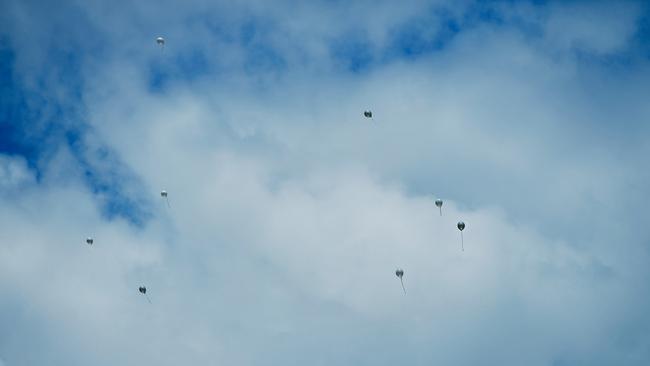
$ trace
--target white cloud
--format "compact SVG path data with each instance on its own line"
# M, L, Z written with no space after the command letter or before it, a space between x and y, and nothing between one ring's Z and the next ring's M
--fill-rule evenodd
M259 89L254 76L234 67L228 76L207 76L189 85L181 82L158 94L149 93L143 73L153 58L169 61L189 48L204 44L207 57L236 65L243 48L211 38L200 22L177 22L166 10L142 19L145 25L168 23L169 46L162 55L147 36L131 37L137 25L105 22L100 7L83 8L101 28L117 24L115 37L106 41L126 48L98 64L83 65L85 116L91 130L82 138L89 156L105 143L136 173L154 206L155 216L144 229L101 217L95 196L83 184L83 174L65 148L49 162L38 185L24 160L0 157L0 187L23 192L0 204L0 285L0 315L11 331L0 331L0 351L11 364L142 364L219 363L242 364L481 364L609 364L622 359L641 366L647 358L648 331L636 331L630 323L646 325L646 235L636 235L619 198L629 193L629 181L648 182L638 171L644 159L628 159L627 152L647 149L642 141L625 151L593 129L617 115L618 109L594 103L577 65L528 43L520 33L486 25L461 34L444 52L414 61L393 63L359 76L289 70L267 89ZM310 16L295 16L251 2L248 9L234 11L234 20L249 12L265 14L289 35L270 37L281 50L308 49L318 55L325 43L305 44L337 33L325 22L317 23L322 9L297 8ZM381 5L381 14L362 21L379 44L390 7ZM618 49L621 42L589 40L589 46L604 53ZM624 105L637 106L639 101L614 99L627 85L617 84L608 96ZM455 224L460 218L467 223L464 253ZM445 198L442 218L433 203L432 193ZM393 270L405 268L406 297ZM314 70L327 70L329 59L311 59ZM136 290L146 284L153 304L148 304ZM375 110L375 121L365 120L360 114L366 107ZM157 195L161 189L168 190L171 209ZM400 9L402 21L421 5ZM637 108L630 118L642 120L648 112ZM92 248L83 242L89 234L96 239ZM151 43L152 52L142 50L142 41ZM135 4L141 16L149 8ZM178 16L194 12L182 7ZM337 14L348 8L330 8Z
M33 176L30 171L24 158L20 157L13 157L0 154L0 189L4 191L10 191L22 186L32 184L34 181Z
M593 52L597 54L611 54L617 52L625 51L637 28L640 15L639 3L629 2L624 3L618 2L601 2L594 4L577 2L573 4L555 4L551 6L547 21L545 23L545 30L548 41L555 46L565 49L572 49Z

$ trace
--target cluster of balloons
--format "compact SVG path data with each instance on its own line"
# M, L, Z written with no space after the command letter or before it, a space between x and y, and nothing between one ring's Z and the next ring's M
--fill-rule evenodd
M144 295L149 303L151 303L151 301L148 296L147 294L147 290L145 286L140 286L138 290L139 290L140 293ZM169 208L168 194L164 189L160 193L161 197L165 199L166 203ZM89 245L93 245L95 240L91 237L87 237L86 242Z
M146 287L142 286L140 287L139 288L139 292L143 294L146 298L149 303L151 303L151 301L146 293L147 291ZM86 243L89 245L93 245L94 241L94 239L90 237L89 236L86 240Z
M460 232L461 236L461 250L464 251L464 246L463 229L464 231L466 224L462 221L457 222L457 227ZM404 293L405 294L407 293L406 292L403 281L404 272L403 269L399 268L395 271L396 276L400 279L400 280ZM435 205L439 208L440 216L442 216L442 212L443 200L439 198L435 200Z
M457 227L460 232L461 236L461 250L464 251L464 244L463 231L465 228L465 223L461 221L457 222ZM404 293L405 295L406 292L403 281L404 272L402 268L398 268L395 273L400 280ZM442 216L442 212L443 200L439 198L435 200L435 206L439 208L440 217ZM373 113L370 109L363 112L363 116L366 118L373 119Z
M406 290L403 282L404 270L400 268L396 268L395 274L400 280L400 281L404 294L406 294ZM462 220L457 223L457 227L460 232L461 236L461 248L464 252L464 244L463 231L465 228L465 224ZM160 195L165 201L168 207L171 207L169 201L168 197L168 193L165 189L160 192ZM152 303L147 294L147 290L145 286L140 286L138 289L140 293L144 295L149 303ZM439 208L440 217L442 213L443 200L439 198L435 200L435 206ZM162 37L156 37L156 43L160 46L161 50L164 49L165 43L165 39ZM363 112L363 116L366 118L373 119L373 113L370 109ZM88 237L85 242L89 245L93 245L94 241L93 237Z
M457 223L457 227L461 234L461 248L463 252L464 250L464 242L463 235L462 233L465 228L465 224L462 220ZM440 216L442 216L442 212L443 200L439 198L435 200L435 205L439 208Z
M463 231L465 228L465 223L461 221L457 222L457 227L460 232L461 236L461 250L464 251L464 244ZM439 208L440 217L442 216L442 212L443 200L439 198L435 200L435 206ZM373 117L373 113L370 109L363 112L364 117L372 119ZM402 269L397 269L396 274L402 282L402 286L404 288L402 278L404 273Z
M168 207L171 207L169 202L167 190L161 190L160 195L165 201ZM151 301L148 296L147 294L147 290L145 286L140 286L138 290L139 290L140 293L144 295L149 303L151 303ZM159 48L164 49L165 43L165 39L162 37L157 37L156 39L156 43L161 47ZM86 239L86 243L89 245L93 245L94 244L94 240L91 236Z

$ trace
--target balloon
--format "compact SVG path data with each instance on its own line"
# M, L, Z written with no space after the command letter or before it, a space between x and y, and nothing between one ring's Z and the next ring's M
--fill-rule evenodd
M461 221L459 222L458 222L457 226L461 233L461 243L462 251L464 251L464 246L463 231L465 227L465 223Z
M147 291L146 287L142 286L140 287L139 288L139 292L143 294L143 296L144 294L149 303L151 303L151 302L146 292L147 292Z
M364 111L364 116L367 118L372 118L372 111Z
M161 191L160 192L160 197L164 198L167 203L167 207L172 207L169 203L169 198L167 198L167 191L163 190Z
M443 204L443 200L441 199L436 199L435 201L435 205L439 208L440 212L440 216L442 216L441 208Z
M163 37L159 37L156 39L156 43L162 47L164 47L165 43L165 39Z
M86 239L86 243L90 245L93 245L94 241L93 238L89 237Z
M167 191L163 190L160 193L161 197L165 199L166 202L168 207L170 207L170 204L168 199L168 195Z
M396 275L400 280L404 293L405 295L406 293L405 287L403 283L403 278L404 272L402 269L398 268L395 272Z

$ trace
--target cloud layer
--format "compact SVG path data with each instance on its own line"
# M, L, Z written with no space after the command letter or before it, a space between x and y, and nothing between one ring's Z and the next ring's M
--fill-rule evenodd
M645 365L650 359L648 236L644 230L649 178L647 171L648 62L643 40L647 9L641 4L522 4L509 6L415 1L399 7L390 2L239 3L235 5L192 3L125 4L9 2L2 17L3 72L12 83L12 101L1 105L3 138L0 174L0 365L231 364L253 365L356 364ZM393 271L403 267L406 297ZM464 252L456 221L465 221ZM433 202L436 196L445 199L441 217ZM136 291L146 284L152 305ZM164 50L154 44L159 34L167 38ZM372 122L361 115L365 109L374 110ZM169 208L158 192L169 191Z

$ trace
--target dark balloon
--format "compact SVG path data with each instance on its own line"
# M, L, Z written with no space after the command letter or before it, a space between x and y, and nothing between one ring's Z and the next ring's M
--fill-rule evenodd
M404 294L406 294L405 285L404 287L403 278L404 272L402 269L398 268L395 272L396 276L399 278L404 292Z
M166 190L162 190L160 193L161 197L165 199L166 202L168 207L171 207L169 202L168 195L167 191Z
M461 237L461 246L463 252L464 250L464 244L463 231L465 227L465 223L461 221L459 222L458 222L457 226L460 231Z
M444 202L440 199L436 199L435 201L435 205L439 208L440 216L442 216L442 212L441 210L443 203Z
M147 294L147 290L146 287L142 286L140 287L139 288L139 292L143 294L144 294L144 295L149 303L151 304L151 300L149 298Z

